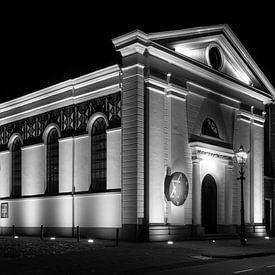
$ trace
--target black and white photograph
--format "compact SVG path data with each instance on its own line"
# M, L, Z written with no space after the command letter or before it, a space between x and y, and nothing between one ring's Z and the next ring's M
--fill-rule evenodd
M188 2L184 1L159 2L151 1L92 1L87 5L72 3L40 6L23 3L16 7L4 9L0 16L0 49L1 71L0 124L0 274L9 274L275 274L275 54L274 45L275 19L273 6L259 2L244 3L231 1Z

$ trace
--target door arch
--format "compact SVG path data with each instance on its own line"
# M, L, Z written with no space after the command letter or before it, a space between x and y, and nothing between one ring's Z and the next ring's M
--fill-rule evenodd
M207 174L204 178L202 184L201 204L202 208L202 225L205 229L205 234L217 233L217 187L215 179L209 174Z

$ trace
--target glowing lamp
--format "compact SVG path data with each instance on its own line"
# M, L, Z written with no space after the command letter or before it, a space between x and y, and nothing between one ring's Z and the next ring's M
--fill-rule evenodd
M241 245L245 245L247 241L247 240L245 237L245 228L244 209L244 193L243 182L245 178L244 175L244 167L247 160L247 156L248 156L247 152L245 152L243 146L241 145L239 149L235 154L238 164L240 167L240 172L239 170L240 176L240 177L236 179L241 181L241 222L240 239Z
M50 237L50 240L55 240L57 238L54 237Z
M18 239L20 237L18 236L14 236L14 239Z
M88 242L89 243L93 243L95 241L93 239L89 239Z
M248 155L246 151L245 153L243 146L241 145L239 149L235 154L237 161L239 165L239 166L244 167L244 166L246 163Z
M175 243L172 241L168 241L167 244L172 245Z

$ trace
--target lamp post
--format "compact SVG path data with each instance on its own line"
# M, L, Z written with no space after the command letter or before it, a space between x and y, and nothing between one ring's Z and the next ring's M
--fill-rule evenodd
M243 180L245 180L244 173L244 168L247 158L247 152L245 152L243 146L241 145L239 149L235 154L237 161L240 167L240 172L239 170L240 176L240 177L236 179L241 181L241 222L240 241L241 245L245 245L246 244L245 231L244 211L244 203L243 184Z

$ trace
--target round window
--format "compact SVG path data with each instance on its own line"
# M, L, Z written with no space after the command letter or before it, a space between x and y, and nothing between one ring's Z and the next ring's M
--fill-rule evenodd
M217 70L221 68L222 62L222 57L219 49L217 48L219 47L212 47L211 49L210 47L209 54L209 60L212 67Z

